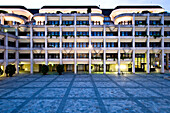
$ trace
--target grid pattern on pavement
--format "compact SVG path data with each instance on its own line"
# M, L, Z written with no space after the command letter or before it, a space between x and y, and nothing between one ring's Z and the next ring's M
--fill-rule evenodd
M18 113L16 112L22 113L26 112L35 113L57 112L58 113L73 113L77 112L92 113L105 113L109 112L121 113L127 112L128 113L134 113L138 112L141 113L166 113L170 111L170 81L163 79L162 75L156 74L135 74L117 75L109 74L105 75L99 74L93 74L89 75L83 74L75 75L71 74L61 75L45 75L35 74L33 75L27 74L23 75L19 75L11 78L0 78L0 112L3 113L11 113L9 112Z

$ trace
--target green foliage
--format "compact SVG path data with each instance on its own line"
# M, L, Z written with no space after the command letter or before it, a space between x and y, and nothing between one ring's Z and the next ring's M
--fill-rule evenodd
M58 14L63 13L60 11L55 12Z
M13 73L14 75L16 70L15 65L12 65L10 64L6 66L6 70L5 71L6 75L12 77L13 75Z
M64 71L64 65L59 64L57 67L57 72L60 74L58 75L62 75L62 74Z
M3 71L0 67L0 75L4 74L3 73Z
M9 13L7 11L1 10L0 9L0 13L4 13L2 14Z
M43 65L41 68L41 73L42 71L43 75L46 75L49 70L48 66L47 65Z

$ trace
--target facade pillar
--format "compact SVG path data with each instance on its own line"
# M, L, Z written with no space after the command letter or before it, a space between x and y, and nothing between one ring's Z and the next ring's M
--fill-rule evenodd
M146 53L147 59L146 57L147 61L146 59L147 65L147 72L149 75L150 71L150 26L149 28L150 22L150 14L148 12L147 19L147 26L148 24L147 33L148 37L147 42L147 55Z
M164 71L164 49L162 49L161 58L161 72L163 75Z
M133 61L132 66L132 73L135 74L135 14L133 14L133 22L132 23L133 27L132 31L133 29L132 33L133 31L132 35L133 35L132 45L133 47L132 58L132 63Z
M19 74L19 57L18 44L18 40L16 40L16 47L17 49L15 55L16 59L15 63L16 69L16 73Z
M60 64L64 64L62 62L62 25L61 27L62 23L62 14L60 14Z
M147 53L147 72L149 75L150 71L150 50L148 48Z
M33 59L33 29L31 24L30 29L30 73L33 74L33 62L34 64Z
M118 74L119 76L121 71L120 70L120 24L118 27Z
M74 38L75 36L74 43L74 51L75 49L74 54L74 74L77 74L77 53L76 46L77 46L76 43L77 45L76 38L77 33L76 26L76 14L74 14Z
M89 13L89 74L91 74L91 53L92 49L91 40L91 13Z
M15 57L16 61L15 62L16 69L16 73L19 74L19 53L18 49L19 45L18 44L19 42L17 38L16 43L16 50L17 48L15 55L16 59ZM16 27L15 30L15 35L18 36L18 27Z
M103 38L104 42L103 40L104 46L103 59L103 67L104 65L103 70L104 68L103 73L106 74L106 26L104 24L104 31L103 29L104 37Z
M48 42L47 31L48 30L47 27L47 15L45 15L45 65L49 66L48 65L48 53L47 46Z
M162 47L161 60L161 73L164 73L164 37L162 37L161 45ZM163 29L162 32L164 32L164 28L161 29ZM161 34L164 36L164 33Z
M4 51L4 72L6 68L6 67L8 64L8 33L6 33L6 37L4 39L5 50Z
M132 62L133 60L132 67L132 73L135 74L135 50L133 48L132 59L133 57Z

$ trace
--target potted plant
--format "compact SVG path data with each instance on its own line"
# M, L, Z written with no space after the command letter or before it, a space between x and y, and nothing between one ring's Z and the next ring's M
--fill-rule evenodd
M60 74L58 75L62 75L62 74L64 71L64 66L60 64L58 65L57 66L57 72Z
M43 65L41 68L41 73L42 71L43 75L46 75L49 70L48 65Z
M3 73L3 71L0 67L0 75L4 74Z
M12 77L13 75L13 73L14 75L16 70L15 65L12 65L10 64L6 66L6 69L5 71L7 78L8 76Z

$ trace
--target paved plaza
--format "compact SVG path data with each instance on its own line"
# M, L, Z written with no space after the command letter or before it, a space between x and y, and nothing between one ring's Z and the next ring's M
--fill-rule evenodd
M19 75L11 78L1 77L0 80L0 113L18 113L16 112L23 113L72 113L121 113L166 113L170 112L170 82L162 77L167 75L155 74L138 74L134 75L130 74L120 75L120 76L112 74L105 75L97 74L85 75L87 74L73 75L75 74L55 75L45 75L35 74L33 75L25 74L23 75Z

